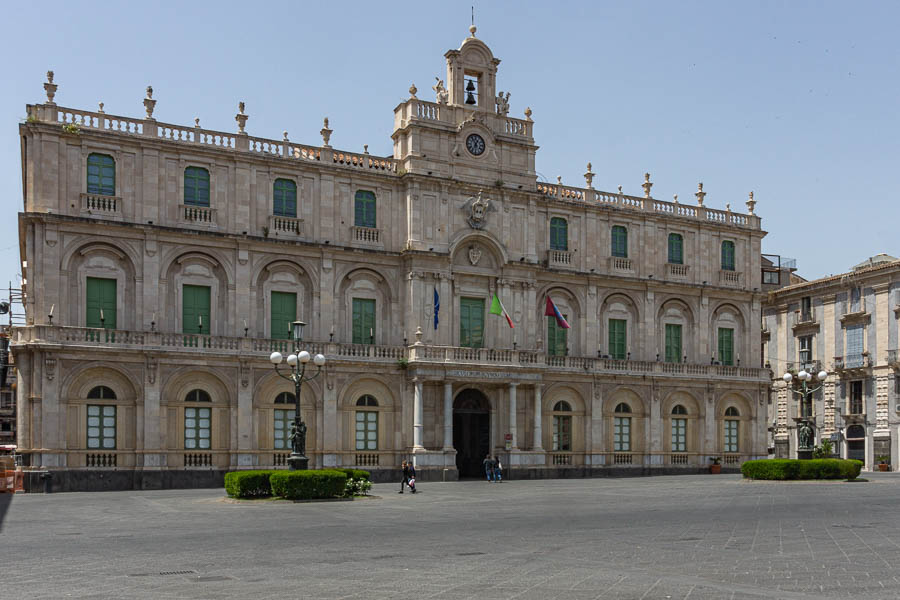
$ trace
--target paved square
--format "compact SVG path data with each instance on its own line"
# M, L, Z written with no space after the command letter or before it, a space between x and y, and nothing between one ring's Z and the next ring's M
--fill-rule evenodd
M900 521L897 502L900 477L874 474L869 483L747 483L734 476L688 476L621 479L423 483L420 494L396 494L396 485L376 485L372 492L380 498L352 502L235 504L224 501L222 490L192 490L15 496L0 533L5 550L1 597L6 598L434 598L438 599L753 598L900 598L900 581L893 566L900 563Z

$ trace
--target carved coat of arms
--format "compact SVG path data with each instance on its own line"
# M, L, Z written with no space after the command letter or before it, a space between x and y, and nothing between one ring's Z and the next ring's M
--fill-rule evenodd
M468 256L470 263L474 266L476 266L480 259L482 255L482 250L476 246L469 246L468 252Z
M467 222L470 227L474 229L483 229L486 219L488 213L496 210L489 198L483 198L480 190L478 195L469 198L463 206L463 210L467 213Z

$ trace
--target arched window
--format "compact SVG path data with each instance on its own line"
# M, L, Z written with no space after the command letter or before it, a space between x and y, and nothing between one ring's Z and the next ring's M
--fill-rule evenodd
M277 395L274 401L275 404L295 404L296 400L296 396L290 392L282 392Z
M631 429L631 417L621 416L632 412L630 406L625 403L621 403L616 406L615 410L616 416L614 417L613 446L613 450L617 452L627 452L631 451L630 437Z
M668 262L672 264L683 264L683 235L675 233L670 233L668 237Z
M378 412L373 410L356 410L356 450L371 451L377 450L378 424ZM378 402L372 395L363 395L356 402L356 407L378 407Z
M627 229L623 226L616 225L612 227L611 236L611 256L626 258L628 257L628 236Z
M209 449L211 445L211 408L190 406L184 408L184 439L185 449ZM195 402L206 403L211 402L211 397L205 390L195 389L189 392L185 398L185 402Z
M550 221L550 249L554 250L567 251L568 249L567 223L566 219L558 217L553 217Z
M295 418L296 412L294 408L279 408L274 410L274 447L277 451L291 448L290 435L291 425ZM292 392L281 392L275 397L274 404L294 405L296 397Z
M297 218L297 187L295 182L287 179L276 179L274 183L274 192L273 215L278 216Z
M671 418L671 452L687 452L686 441L687 419L683 416L680 416ZM672 410L672 415L687 415L687 411L683 405L675 405Z
M358 227L376 228L376 197L373 192L366 190L358 190L355 195L354 220L354 225Z
M211 398L209 394L204 390L200 389L196 389L189 391L185 398L185 402L211 402Z
M87 159L87 186L86 190L88 194L96 194L110 196L115 196L115 160L110 156L103 154L91 153Z
M116 399L116 395L114 391L110 388L106 386L97 386L92 388L87 395L87 399Z
M739 420L732 418L726 418L724 422L724 452L739 452ZM725 417L739 417L740 413L734 406L726 408Z
M210 207L210 178L208 169L198 167L186 167L184 174L184 204L190 206Z
M722 242L721 247L721 269L724 270L735 271L735 245L733 241L726 241L728 240Z
M572 451L572 415L563 414L561 415L553 415L553 432L552 449L555 451ZM571 405L565 401L559 401L553 406L553 411L566 413L571 411Z

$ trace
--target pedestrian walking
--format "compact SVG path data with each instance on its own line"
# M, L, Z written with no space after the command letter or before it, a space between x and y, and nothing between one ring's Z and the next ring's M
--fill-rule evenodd
M399 493L404 493L404 488L409 484L410 476L410 464L404 459L401 464L401 470L402 478Z
M483 464L486 478L488 482L493 482L493 460L490 454L487 454L483 461Z
M493 466L493 474L495 482L502 482L502 464L499 457L494 457Z
M407 461L407 467L409 472L408 485L410 487L411 493L415 494L417 492L416 487L416 474L414 465L411 461Z

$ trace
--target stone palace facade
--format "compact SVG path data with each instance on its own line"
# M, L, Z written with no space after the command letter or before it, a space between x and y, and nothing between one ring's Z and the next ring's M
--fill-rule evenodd
M164 123L152 117L157 100L148 87L142 119L58 106L52 72L44 85L48 102L27 107L28 119L20 127L25 202L18 219L28 324L16 330L12 344L18 370L18 443L33 465L60 471L59 478L119 477L138 486L191 484L230 469L284 465L293 387L273 372L269 352L288 349L287 324L298 318L308 323L302 347L328 356L323 375L304 387L301 402L311 466L356 465L386 477L411 456L425 478L478 475L484 454L497 453L513 476L594 475L626 470L643 473L706 468L713 456L730 466L766 454L766 405L771 375L760 365L760 220L748 200L749 215L707 207L702 185L690 205L654 199L648 174L638 196L595 190L589 164L583 188L536 181L532 112L509 117L509 94L497 93L498 60L473 29L459 49L446 52L446 75L433 86L435 101L422 100L416 87L394 110L393 157L336 150L326 118L320 146L253 137L245 131L248 116L241 102L236 134ZM544 314L548 296L572 328ZM489 311L495 295L515 326Z
M765 356L774 376L773 393L775 397L769 417L773 429L776 458L796 458L798 451L797 426L802 422L810 423L816 445L823 439L832 439L840 456L864 461L868 470L879 462L878 457L889 457L890 465L900 465L897 436L900 428L900 362L898 335L900 319L900 261L880 255L846 273L786 287L770 293L763 310L763 336ZM827 372L825 380L812 382L813 393L805 398L795 380L787 385L781 378L786 371L795 375L802 369L812 373Z

